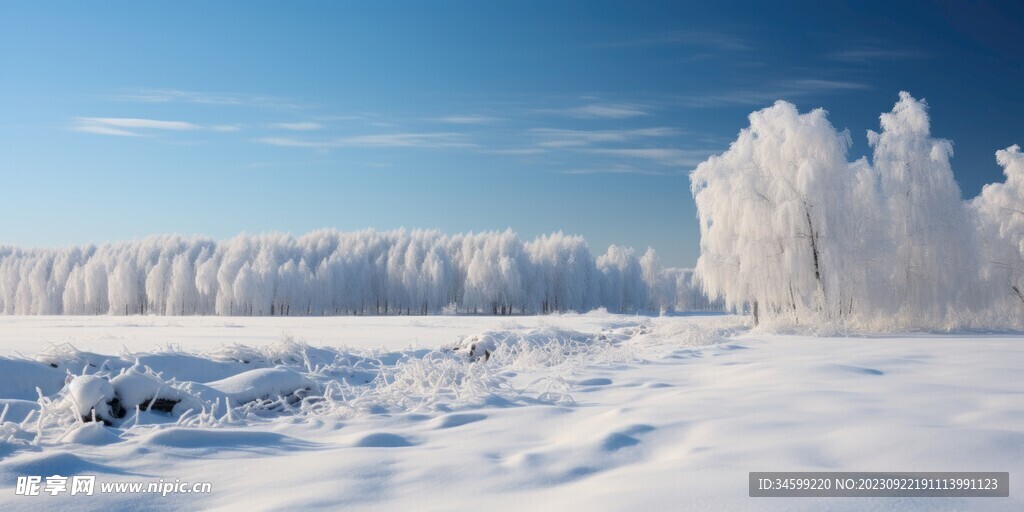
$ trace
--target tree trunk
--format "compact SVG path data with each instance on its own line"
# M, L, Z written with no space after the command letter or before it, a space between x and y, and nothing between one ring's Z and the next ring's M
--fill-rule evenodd
M1011 288L1015 293L1020 300L1024 303L1024 294L1022 294L1021 290L1015 285L1011 285Z

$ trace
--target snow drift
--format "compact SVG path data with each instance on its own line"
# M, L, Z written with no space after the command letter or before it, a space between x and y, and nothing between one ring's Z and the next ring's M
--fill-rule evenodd
M747 310L773 326L803 326L876 330L1024 327L1024 295L1019 287L1024 263L1021 229L1024 225L1024 163L1017 145L997 153L997 161L1005 168L1007 183L988 185L977 199L965 203L951 169L952 142L932 137L926 103L903 91L892 112L881 115L881 132L867 132L873 156L848 162L849 131L836 131L821 108L801 115L794 105L783 101L749 115L750 127L743 129L727 151L700 164L690 176L701 228L701 253L694 274L710 297L723 299L730 310Z
M616 312L720 309L720 305L708 302L692 284L690 271L664 268L652 249L640 257L631 249L614 246L595 260L583 238L556 233L525 242L511 231L446 235L436 231L345 232L322 230L299 236L284 234L241 235L226 241L158 235L140 241L53 249L24 249L0 246L0 312L11 314L311 315L428 314L447 312L510 314L587 311L600 307Z

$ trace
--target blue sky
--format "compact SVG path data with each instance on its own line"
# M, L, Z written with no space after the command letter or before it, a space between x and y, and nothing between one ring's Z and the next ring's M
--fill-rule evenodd
M3 2L0 6L0 219L0 245L49 246L130 239L154 233L198 234L221 238L243 232L416 227L452 232L512 228L526 238L558 230L585 235L597 253L609 245L653 246L668 265L691 266L698 255L697 227L687 174L702 159L726 149L751 111L785 98L804 110L824 106L836 127L852 129L851 159L867 153L864 130L877 127L877 114L890 109L901 89L927 99L932 108L933 134L955 140L954 168L967 198L976 195L984 183L1002 179L993 151L1024 140L1024 52L1021 8L1015 5L905 2L819 6L816 2L448 2L244 2L84 3Z

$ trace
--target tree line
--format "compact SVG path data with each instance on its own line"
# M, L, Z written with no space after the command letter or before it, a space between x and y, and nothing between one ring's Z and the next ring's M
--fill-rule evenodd
M721 309L721 303L709 302L693 284L691 271L663 267L652 249L639 256L633 249L613 246L595 259L583 237L555 233L524 242L512 231L447 235L437 231L412 230L342 232L335 230L321 230L298 236L280 233L241 235L222 241L196 237L154 236L137 241L47 249L0 248L0 311L6 314L311 315L411 315L447 313L471 313L499 315L586 311L602 307L614 312L697 310Z

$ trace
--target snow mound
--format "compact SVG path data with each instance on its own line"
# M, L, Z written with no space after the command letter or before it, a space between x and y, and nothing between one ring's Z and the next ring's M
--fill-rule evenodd
M227 361L217 360L199 355L174 351L158 353L137 355L136 360L136 365L151 369L155 373L169 378L173 377L180 381L198 381L219 380L233 375L252 367L237 361Z
M6 358L0 357L0 398L26 400L37 400L40 391L43 395L51 395L59 391L65 385L65 372L45 364L34 361ZM39 392L35 389L39 387Z
M388 433L375 433L364 436L355 442L354 446L359 447L394 448L414 446L416 443L405 437L396 434Z
M269 369L255 369L221 380L206 384L207 387L218 392L236 404L252 402L278 396L286 396L295 395L297 391L308 391L315 385L301 374L291 369L281 367Z
M105 445L115 443L121 440L118 434L112 429L99 422L93 423L84 423L69 432L63 439L64 442L88 445Z
M315 444L295 439L281 434L270 432L256 432L233 429L207 430L184 428L167 428L142 436L140 444L150 447L155 447L189 449L240 449L281 447L293 450L308 448L315 446Z

